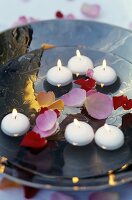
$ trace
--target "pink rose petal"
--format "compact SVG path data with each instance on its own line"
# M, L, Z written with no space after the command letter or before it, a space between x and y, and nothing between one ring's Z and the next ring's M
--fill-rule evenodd
M68 106L74 106L78 107L82 106L86 99L86 91L84 89L78 88L73 88L71 91L63 95L61 98L64 102L65 105Z
M88 69L87 73L86 71L86 76L90 78L92 78L94 73L93 69Z
M88 91L87 91L86 95L87 97L98 92L97 91L96 89L92 89Z
M113 108L113 102L111 98L109 96L99 92L95 93L87 97L85 102L85 106L87 111L89 115L96 119L105 119L109 116L111 115Z
M75 19L77 18L72 14L67 14L69 15L65 15L65 19L72 19L70 20Z
M40 129L42 131L46 131L51 130L54 126L56 122L57 118L57 115L55 111L52 110L48 110L43 113L45 114L40 114L36 119L36 124L39 130Z
M82 14L83 14L87 17L94 18L98 18L100 14L100 9L101 11L100 5L96 4L90 4L84 3L81 8L81 10Z
M50 136L54 134L59 126L57 122L53 127L53 128L47 131L44 131L40 130L36 125L33 129L33 131L39 134L40 134L41 138L49 137Z
M89 198L89 200L119 200L120 198L118 194L119 193L113 192L96 192L92 194L91 194Z
M14 26L24 25L32 22L37 22L38 20L32 17L20 16L17 20L13 25Z
M74 198L70 196L60 192L54 192L52 195L50 200L74 200Z

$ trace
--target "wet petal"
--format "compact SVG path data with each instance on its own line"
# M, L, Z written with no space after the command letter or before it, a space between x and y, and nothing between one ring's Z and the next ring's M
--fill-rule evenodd
M87 73L86 71L86 76L90 78L94 77L93 76L93 72L94 73L93 69L88 69Z
M12 181L7 179L8 178L3 178L0 182L0 190L2 190L11 188L15 188L22 187L17 183Z
M74 198L70 196L60 192L54 192L52 195L50 200L74 200Z
M94 18L98 18L99 17L101 8L100 5L96 4L90 4L84 3L81 8L81 10L82 14L83 14L87 17Z
M78 107L83 105L83 104L86 99L86 91L83 89L77 88L73 88L71 91L63 95L61 98L64 102L65 105L68 106L74 106Z
M111 98L107 95L103 94L99 92L96 93L91 95L87 97L86 101L85 102L85 106L87 111L89 115L96 119L105 119L111 115L113 108L113 103Z
M54 126L56 122L57 118L57 116L56 112L55 112L51 110L47 110L49 111L45 111L44 114L41 114L37 117L36 122L37 127L42 131L46 131L51 130Z
M35 132L31 131L27 133L24 137L20 144L20 146L28 147L36 149L38 149L42 148L47 145L47 140L43 138L40 138L40 135Z
M58 128L59 126L59 124L57 123L52 127L53 128L47 131L44 131L40 130L36 125L33 129L33 131L39 134L41 134L39 135L43 138L48 137L54 134Z
M40 92L37 97L37 100L40 106L43 107L47 107L51 105L55 100L55 94L52 92L46 92L48 93L44 92Z
M90 90L86 93L86 95L87 97L98 92L97 91L96 89L92 89Z
M120 107L127 103L128 99L127 96L122 95L120 96L114 96L113 98L113 102L114 108L115 110Z
M120 198L118 193L114 192L96 192L92 194L91 194L89 198L89 200L119 200Z
M65 19L71 19L72 20L77 18L72 14L69 14L65 16Z
M50 109L55 110L55 109L59 110L63 110L64 108L64 102L60 99L56 101L49 106L47 107Z
M56 18L60 18L58 19L64 18L64 16L62 12L61 11L57 11L55 14Z

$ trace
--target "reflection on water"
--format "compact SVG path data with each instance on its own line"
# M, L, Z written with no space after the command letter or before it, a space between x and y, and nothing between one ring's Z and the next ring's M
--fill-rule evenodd
M126 145L125 145L121 148L113 152L114 151L106 151L99 148L94 144L96 143L90 143L92 144L83 147L79 147L73 146L69 144L65 147L64 152L64 158L63 175L68 178L75 177L83 178L102 175L106 174L110 171L112 170L112 171L117 169L126 164L131 158L131 152L128 146Z

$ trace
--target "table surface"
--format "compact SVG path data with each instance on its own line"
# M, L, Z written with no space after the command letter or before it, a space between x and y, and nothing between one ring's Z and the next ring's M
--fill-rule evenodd
M55 15L57 11L61 11L66 19L70 14L74 15L75 19L94 20L98 21L112 24L126 28L132 28L132 14L131 10L132 2L131 0L100 0L60 0L62 1L54 0L50 0L46 1L42 0L14 0L10 1L6 0L0 0L0 6L1 10L0 15L0 31L3 31L7 29L16 25L22 24L38 20L55 19ZM132 182L119 187L116 187L103 191L114 196L104 198L110 200L110 199L115 200L132 200L132 192L131 188L132 186ZM94 4L99 4L101 7L100 16L95 19L93 19L86 17L81 13L80 9L83 3ZM18 189L14 189L2 190L0 192L0 199L11 200L24 200L24 192L22 187ZM98 194L98 198L92 198L90 192L69 192L65 195L72 195L74 199L81 200L79 199L86 200L101 200ZM52 191L41 190L32 200L50 200L54 192ZM72 200L67 196L56 199L59 200ZM1 178L2 180L2 175Z

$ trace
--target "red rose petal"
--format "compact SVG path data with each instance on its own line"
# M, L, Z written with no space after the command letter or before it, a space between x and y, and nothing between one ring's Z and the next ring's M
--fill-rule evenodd
M43 106L40 111L40 114L42 114L46 111L49 109L46 107L43 108Z
M132 99L129 99L122 107L126 110L128 110L132 108Z
M57 119L60 115L60 111L56 109L53 111L55 111L57 115Z
M86 83L86 80L82 78L81 79L75 80L74 83L80 85L81 86Z
M96 84L96 81L94 79L90 78L88 79L84 80L86 79L79 79L74 82L82 87L80 88L83 89L87 91L91 90L91 89L95 88Z
M28 147L38 149L43 147L46 146L47 142L47 140L43 138L40 138L40 135L32 131L31 131L27 133L24 137L20 144L20 146Z
M24 195L26 199L28 199L32 198L38 193L39 189L34 188L26 186L24 186Z
M61 11L57 11L55 15L56 15L56 18L63 18L64 16L62 12Z
M115 110L120 107L127 103L128 100L127 96L121 95L122 96L117 96L113 97L113 102L114 108Z

